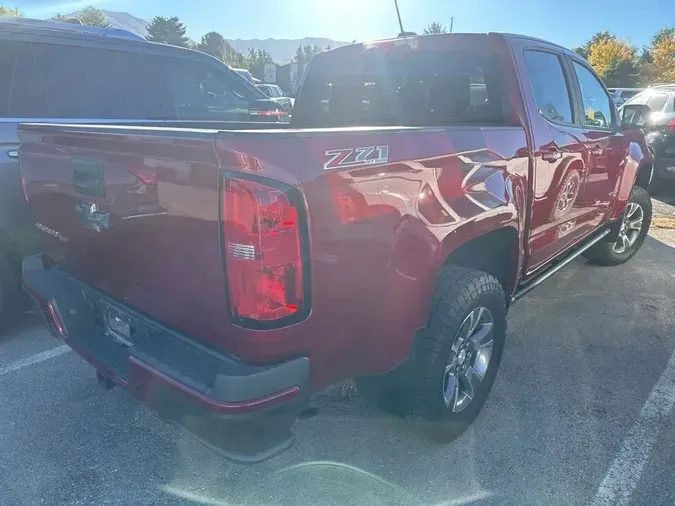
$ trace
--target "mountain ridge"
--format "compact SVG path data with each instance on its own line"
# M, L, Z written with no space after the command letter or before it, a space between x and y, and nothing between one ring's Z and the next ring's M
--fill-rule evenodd
M260 49L268 52L276 63L284 64L292 61L298 46L303 45L316 45L323 48L327 46L336 47L350 43L322 37L304 37L296 39L282 39L272 38L262 39L258 38L248 39L226 39L234 49L243 54L247 53L249 48ZM144 38L147 34L147 28L149 21L134 16L126 12L101 9L111 27L126 30ZM80 11L66 15L70 17L77 17Z

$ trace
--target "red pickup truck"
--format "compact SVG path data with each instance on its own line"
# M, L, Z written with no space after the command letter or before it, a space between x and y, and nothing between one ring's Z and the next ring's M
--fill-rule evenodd
M308 395L345 378L367 378L437 438L452 439L476 418L492 386L505 343L507 314L510 304L581 254L598 264L615 265L631 259L645 239L651 221L651 201L645 189L652 175L652 158L639 127L641 111L631 110L630 122L622 121L605 87L585 61L571 51L537 39L505 34L449 34L402 38L345 46L315 56L306 75L288 128L226 124L177 124L177 128L89 125L24 124L20 128L20 161L28 210L43 238L43 253L24 259L25 288L36 300L51 331L95 366L102 386L120 385L209 444L238 460L258 460L282 450L292 442L290 427L308 408Z

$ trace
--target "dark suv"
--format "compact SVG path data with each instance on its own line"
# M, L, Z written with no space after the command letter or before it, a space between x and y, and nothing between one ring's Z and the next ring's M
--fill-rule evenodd
M34 223L31 227L24 216L24 204L18 165L17 124L28 122L60 122L215 127L224 122L288 122L288 116L281 106L274 102L219 61L203 53L171 46L150 43L121 30L97 29L75 25L29 20L14 20L0 18L0 322L15 310L20 300L20 269L22 256L33 250Z
M664 84L652 86L632 98L624 104L622 108L629 108L633 106L647 106L652 110L644 126L647 142L654 153L655 161L655 169L651 188L658 192L668 180L675 181L675 84Z

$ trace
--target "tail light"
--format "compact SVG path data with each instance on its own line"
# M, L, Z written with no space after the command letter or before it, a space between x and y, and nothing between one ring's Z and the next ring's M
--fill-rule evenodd
M131 166L130 170L144 185L149 186L153 186L157 184L157 178L155 170L148 167L139 165L140 166Z
M675 134L675 120L673 120L669 122L667 126L671 133Z
M251 328L269 328L294 323L306 317L309 312L309 288L304 208L299 192L293 188L273 182L238 177L227 177L223 178L222 205L222 214L224 250L224 260L228 289L230 311L236 324Z
M288 113L284 110L250 110L249 113L252 116L270 117L271 119L275 119L280 121L288 119Z
M47 299L27 285L23 286L29 294L34 298L40 311L45 319L48 326L54 330L63 338L67 338L66 332L55 304Z

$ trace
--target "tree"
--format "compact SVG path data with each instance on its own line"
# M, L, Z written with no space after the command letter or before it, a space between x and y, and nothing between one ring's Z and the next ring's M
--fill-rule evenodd
M49 17L49 21L60 22L65 22L70 18L60 13L56 13L55 15L50 18Z
M180 22L179 18L175 16L171 17L155 16L150 22L147 28L147 34L146 38L148 41L161 43L184 47L189 47L189 38L186 34L186 28L184 24Z
M672 39L675 35L675 26L672 26L661 29L656 32L652 38L651 43L652 49L660 44L665 40Z
M12 8L8 7L0 6L0 16L9 17L24 17L24 13L18 7L14 7Z
M233 67L246 67L246 60L243 55L235 50L224 38L219 32L209 32L202 36L200 43L196 45L195 49L199 50L216 58Z
M267 51L259 49L249 48L248 50L248 54L246 57L247 67L251 69L257 66L261 66L267 63L273 63L273 59L271 55Z
M603 31L597 33L590 38L584 45L576 48L573 50L585 58L588 59L590 55L590 50L593 45L604 40L609 39L615 39L617 38L608 31Z
M297 64L298 62L301 66L307 64L312 57L316 54L322 52L322 48L316 45L306 45L304 46L298 46L294 60Z
M639 75L638 62L635 48L627 42L618 40L616 37L611 36L602 38L590 46L588 60L608 87L633 87L637 85Z
M447 31L446 27L436 22L432 22L428 27L424 29L423 33L426 34L432 34L447 33Z
M196 49L224 61L225 47L227 43L222 35L218 32L212 31L203 35L199 44L197 45Z
M235 50L232 46L228 44L224 62L228 65L235 68L248 68L246 58L242 54Z
M98 27L108 27L110 26L103 11L92 6L87 6L79 12L77 17L83 25Z
M650 50L651 58L648 75L651 82L675 82L675 30L668 33L660 34L661 30L653 39L655 43Z

